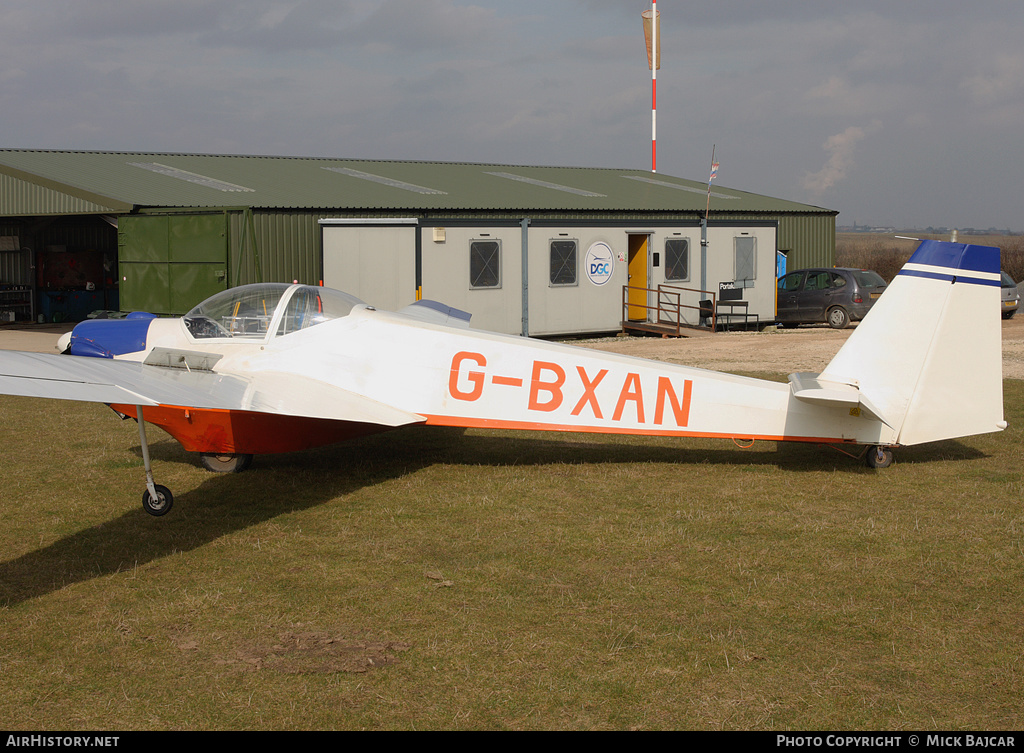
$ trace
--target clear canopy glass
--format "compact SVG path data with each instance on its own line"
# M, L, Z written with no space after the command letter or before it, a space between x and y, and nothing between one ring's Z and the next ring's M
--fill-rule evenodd
M184 322L194 338L226 338L265 339L272 326L277 336L282 336L334 319L348 315L354 306L362 304L360 300L343 292L315 286L278 283L259 283L229 289L211 297L185 315Z

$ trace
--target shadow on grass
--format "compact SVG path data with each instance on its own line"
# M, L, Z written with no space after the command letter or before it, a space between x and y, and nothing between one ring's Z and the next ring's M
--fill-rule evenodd
M742 440L613 435L565 432L534 432L503 430L466 430L461 428L413 426L314 450L255 458L253 467L301 470L315 467L348 479L351 474L376 471L386 476L396 462L417 468L441 463L470 466L486 465L498 467L562 464L648 463L774 466L790 471L816 471L878 472L865 467L866 446L850 445L841 448L810 442L780 442L759 440L750 445ZM955 439L893 450L898 463L928 463L940 460L977 460L988 455ZM173 442L164 442L151 449L154 460L198 465L196 457ZM141 461L141 449L136 447L134 451Z
M563 464L693 464L778 467L784 471L874 473L864 462L820 446L796 443L759 442L747 450L723 440L692 440L609 437L605 435L563 434L554 439L518 432L473 432L439 427L413 427L312 451L257 458L251 471L242 474L210 475L196 488L176 496L173 509L167 517L154 518L138 508L0 565L0 605L14 605L77 583L123 571L184 551L191 551L223 536L288 513L307 509L437 464L461 466L528 467ZM914 463L982 458L985 454L954 440L898 451L897 463ZM159 484L161 464L195 463L195 457L170 440L151 445ZM141 473L137 487L140 501L144 483Z

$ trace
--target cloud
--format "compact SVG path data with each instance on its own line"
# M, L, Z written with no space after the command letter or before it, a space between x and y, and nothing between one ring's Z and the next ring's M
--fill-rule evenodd
M977 105L988 106L1012 100L1019 101L1024 90L1024 55L1015 50L989 56L978 70L966 76L958 88Z
M802 187L816 195L820 195L847 177L847 174L853 166L853 156L856 145L869 135L881 129L880 121L873 121L868 127L850 126L841 133L831 136L822 147L831 155L824 167L816 173L804 175Z
M650 84L640 19L651 0L47 0L3 0L0 4L0 131L4 147L269 153L353 157L645 167L650 164ZM661 0L663 65L658 77L659 172L701 178L714 143L734 188L804 201L826 191L829 205L872 224L938 224L954 222L981 227L1019 223L1019 165L1024 157L1024 53L1019 42L1024 6L1020 0L932 0L925 15L915 4L870 0L844 4L805 0L770 5L756 0L726 0L697 6ZM983 190L967 191L949 176L969 175L979 162L987 165ZM885 138L869 138L885 123Z

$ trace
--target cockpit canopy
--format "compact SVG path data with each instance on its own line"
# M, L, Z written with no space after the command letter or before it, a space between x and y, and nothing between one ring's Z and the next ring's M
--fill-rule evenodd
M194 338L229 338L264 339L271 330L280 336L348 315L354 306L363 304L361 300L342 292L327 288L306 285L279 283L258 283L229 289L211 297L186 314L183 321Z

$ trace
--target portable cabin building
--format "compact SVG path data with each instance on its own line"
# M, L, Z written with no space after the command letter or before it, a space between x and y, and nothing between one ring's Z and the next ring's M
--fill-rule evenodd
M552 335L617 330L623 318L642 320L653 317L659 284L688 300L685 317L696 317L701 296L727 289L763 321L774 319L776 259L787 254L789 267L831 265L835 254L835 211L713 185L704 247L701 243L707 184L637 170L185 154L0 150L0 281L9 288L8 303L17 317L79 318L92 307L179 315L219 289L255 281L321 282L351 293L380 308L398 308L422 296L472 312L474 326L517 334ZM6 304L0 284L0 315Z
M685 324L700 324L700 301L719 298L721 285L745 302L752 321L772 321L775 311L776 223L751 221L713 222L707 230L708 249L724 249L724 253L706 253L706 273L701 274L701 227L699 222L670 219L627 220L593 219L456 220L427 217L384 220L321 219L324 281L328 287L341 287L385 309L396 309L415 300L414 293L472 313L474 326L500 332L538 336L603 332L621 329L624 319L642 322L658 318L658 297L670 296ZM393 270L391 275L380 275L381 266Z

